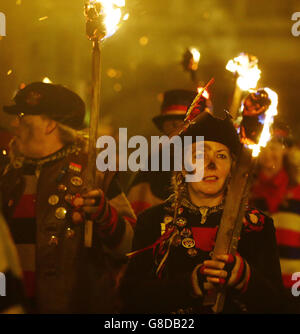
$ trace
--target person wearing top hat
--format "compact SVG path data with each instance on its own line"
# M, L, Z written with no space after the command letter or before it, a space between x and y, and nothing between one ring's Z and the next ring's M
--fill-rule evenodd
M136 214L137 215L146 209L154 205L159 204L170 195L171 189L171 179L172 173L168 171L149 171L148 172L140 171L135 175L128 189L128 198ZM159 115L155 116L152 120L155 125L162 133L170 138L176 134L176 132L183 124L185 116L188 106L190 106L198 92L180 89L170 90L165 92L161 106L161 111ZM213 108L210 100L203 97L200 102L201 110L210 110ZM148 166L150 166L151 158L148 159Z
M129 220L134 218L133 212L124 194L118 184L116 176L110 173L97 173L97 187L90 189L86 188L87 141L79 130L84 129L85 105L82 99L75 93L62 85L34 82L19 90L14 99L14 105L4 106L4 111L12 115L11 125L14 133L14 138L10 148L10 159L0 179L0 188L3 195L3 212L18 250L24 277L29 312L46 313L111 313L115 311L115 301L116 277L125 253L130 247L133 232ZM85 220L93 220L92 247L85 247Z
M131 258L121 284L120 293L122 297L124 313L205 313L212 311L203 304L207 290L221 285L226 288L226 297L223 313L282 313L285 301L274 228L272 219L255 209L248 207L246 211L236 255L221 254L213 261L210 256L213 249L223 210L227 186L233 166L236 162L241 146L238 135L230 118L219 119L206 112L201 112L195 123L189 126L182 132L181 136L192 136L193 161L197 161L198 157L203 156L203 179L195 182L185 182L187 173L183 167L181 171L174 172L173 185L173 194L161 204L146 210L138 216L133 243L132 252L127 255ZM204 152L195 151L197 136L204 136Z

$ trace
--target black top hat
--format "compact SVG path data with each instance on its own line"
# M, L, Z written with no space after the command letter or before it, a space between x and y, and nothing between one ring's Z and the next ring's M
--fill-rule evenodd
M22 113L25 115L44 115L50 118L74 129L81 129L84 127L85 107L84 101L74 92L61 85L38 82L34 82L19 90L14 98L15 104L10 106L4 106L3 110L8 113L16 115Z
M155 116L152 120L159 130L162 130L162 126L163 122L169 119L184 119L188 107L190 106L197 94L197 92L186 90L179 89L175 90L166 91L164 94L163 102L161 106L161 115Z

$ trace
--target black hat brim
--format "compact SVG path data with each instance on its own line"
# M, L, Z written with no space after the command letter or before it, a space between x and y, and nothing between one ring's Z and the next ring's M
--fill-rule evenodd
M213 141L218 142L228 147L231 152L232 153L237 156L239 153L242 145L241 144L236 130L231 120L231 117L228 115L223 119L215 117L207 112L203 112L195 119L195 123L191 125L180 135L183 139L184 136L191 136L194 142L198 136L203 136L205 141Z
M18 105L14 104L16 105L7 106L3 106L3 111L7 113L12 115L16 115L20 113L28 114L32 115L36 115L41 114L38 110L34 111L31 107L31 109L27 109L26 106L22 106Z
M152 120L154 124L155 124L158 129L162 131L162 127L163 123L164 122L168 120L184 120L185 116L185 114L179 115L181 114L170 114L168 115L161 115L155 116Z

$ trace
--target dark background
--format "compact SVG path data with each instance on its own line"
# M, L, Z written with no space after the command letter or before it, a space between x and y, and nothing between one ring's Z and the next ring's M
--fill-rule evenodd
M206 82L213 76L216 81L212 89L212 99L216 113L229 106L234 86L233 74L225 70L226 62L243 51L257 56L262 73L259 87L272 87L279 95L279 116L287 121L298 138L300 133L299 97L300 69L300 37L294 37L291 33L292 26L295 22L291 21L292 14L300 10L300 2L295 0L276 1L260 0L125 0L130 17L113 36L102 43L102 66L101 121L104 126L127 127L129 136L140 134L147 136L158 133L151 121L152 117L159 113L161 93L165 90L179 88L194 88L189 73L184 71L180 61L187 47L193 46L198 48L201 53L198 74L200 81ZM53 82L63 84L79 93L86 102L89 110L90 102L91 67L91 42L85 37L85 19L83 13L84 0L1 0L0 11L6 15L7 25L7 36L0 39L0 106L9 103L17 88L22 82L27 83L41 80L47 75ZM1 112L0 116L2 128L6 126L6 116ZM146 37L148 42L145 46L140 43L142 37ZM38 19L45 16L49 17L42 21ZM108 73L117 74L109 78Z

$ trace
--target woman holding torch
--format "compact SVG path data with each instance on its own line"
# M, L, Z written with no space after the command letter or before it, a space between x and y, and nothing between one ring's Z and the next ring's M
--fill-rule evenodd
M186 183L185 179L186 171L174 172L174 194L162 204L145 211L138 218L130 261L121 286L124 313L205 313L211 311L203 303L207 291L221 286L226 288L227 295L223 312L228 313L252 312L259 313L281 312L283 300L282 295L283 288L273 223L271 219L255 209L247 208L236 255L220 254L212 260L211 255L222 215L227 187L231 173L241 146L237 133L229 117L220 120L208 113L204 112L197 117L197 121L182 131L181 136L192 136L194 148L196 136L204 136L204 152L193 152L193 161L197 160L199 156L204 155L203 176L202 181Z

